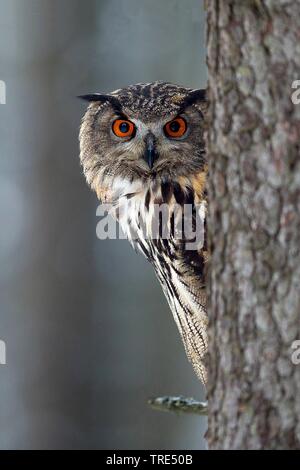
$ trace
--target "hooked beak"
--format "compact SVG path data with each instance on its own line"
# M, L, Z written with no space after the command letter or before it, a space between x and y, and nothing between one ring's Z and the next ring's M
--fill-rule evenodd
M155 138L153 134L152 133L148 133L145 138L146 150L145 148L144 158L148 165L150 169L152 169L155 161L158 157L158 154L156 150L155 143Z

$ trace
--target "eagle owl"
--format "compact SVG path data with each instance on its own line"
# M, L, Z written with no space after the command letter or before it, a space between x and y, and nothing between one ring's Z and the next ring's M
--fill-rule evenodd
M206 379L205 359L207 348L207 326L205 280L205 266L207 259L205 228L206 197L205 186L207 169L204 139L204 117L207 107L204 90L196 90L162 82L139 84L120 89L108 94L93 94L81 96L90 103L83 119L80 132L80 159L87 182L96 193L101 202L110 204L113 216L117 219L132 245L151 262L165 294L184 343L185 349L198 377L205 383ZM197 219L204 223L202 242L196 243L194 231L189 234L177 228L185 217L185 207L190 207L190 221L195 229Z

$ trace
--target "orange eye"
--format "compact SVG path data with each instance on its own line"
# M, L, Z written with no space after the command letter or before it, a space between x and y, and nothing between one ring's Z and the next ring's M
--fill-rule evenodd
M113 124L112 128L115 135L122 138L131 137L134 135L135 131L135 126L131 121L124 119L118 119L113 122Z
M181 117L178 117L167 123L164 127L164 131L167 137L174 138L179 138L183 136L186 132L187 128L187 124L185 120Z

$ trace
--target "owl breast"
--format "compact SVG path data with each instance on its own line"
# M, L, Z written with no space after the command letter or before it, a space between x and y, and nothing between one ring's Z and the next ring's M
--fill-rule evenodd
M182 186L181 182L150 182L146 184L125 184L122 180L122 187L115 185L118 200L114 200L113 215L118 219L123 231L134 248L143 254L153 266L168 302L183 341L187 355L192 363L197 374L204 383L206 379L205 370L203 363L207 348L207 340L206 329L207 325L205 283L205 264L206 258L205 235L205 223L206 201L197 194L192 184ZM204 236L197 237L202 231ZM184 225L189 225L188 229L184 229Z

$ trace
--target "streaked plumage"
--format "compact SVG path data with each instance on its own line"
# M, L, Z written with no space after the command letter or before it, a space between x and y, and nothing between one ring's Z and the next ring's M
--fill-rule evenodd
M205 383L206 375L204 363L207 346L206 325L205 264L207 260L207 250L205 240L192 250L186 249L193 240L184 234L178 238L177 227L183 216L185 204L189 204L192 211L193 227L199 219L204 226L206 206L205 194L206 162L204 140L204 114L206 110L205 94L203 90L193 90L161 82L140 84L116 91L108 95L88 95L84 98L91 102L82 123L80 137L81 161L86 179L101 201L113 204L112 214L118 219L131 244L151 262L168 301L184 343L186 352L199 378ZM134 124L134 132L129 138L121 139L111 131L116 120L125 121L124 130L128 130L127 121ZM167 124L177 119L176 123L171 128L176 133L181 123L178 116L187 127L183 138L167 138L165 129ZM163 215L157 217L156 208L164 208ZM164 228L169 230L169 238L163 238ZM154 225L158 231L153 232Z

